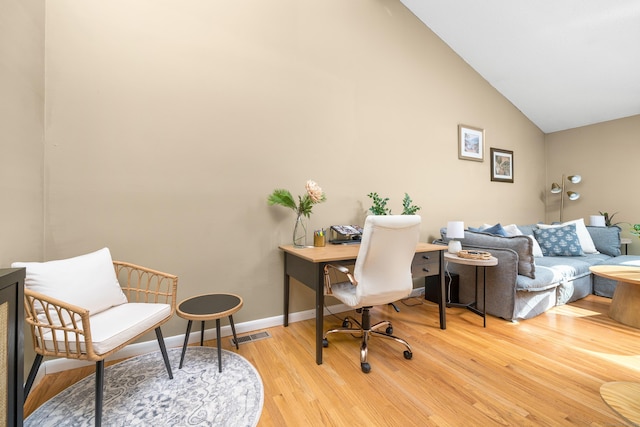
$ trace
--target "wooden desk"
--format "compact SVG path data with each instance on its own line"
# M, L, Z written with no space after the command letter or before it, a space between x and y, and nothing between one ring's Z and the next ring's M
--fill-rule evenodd
M284 327L288 326L289 311L290 277L294 278L315 291L316 329L316 364L322 364L322 347L324 308L324 265L331 263L340 263L345 264L356 260L360 245L355 243L347 245L328 245L324 247L316 247L296 248L292 245L281 245L280 249L284 251ZM414 278L419 278L436 275L440 276L439 306L440 324L440 329L446 329L446 314L444 301L445 289L445 282L442 274L444 263L443 251L447 250L447 246L424 243L418 243L412 265L412 274Z
M609 311L609 315L612 319L629 326L640 328L640 301L640 267L616 265L598 265L590 267L592 273L600 276L618 281L611 303Z

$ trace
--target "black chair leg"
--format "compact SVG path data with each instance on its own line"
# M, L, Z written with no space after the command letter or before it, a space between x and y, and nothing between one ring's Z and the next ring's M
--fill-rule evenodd
M155 330L157 339L161 350L166 368L170 379L173 379L172 371L171 369L165 344L160 327L156 327Z
M26 383L24 387L24 401L26 401L29 394L34 381L40 366L43 359L43 356L37 353L35 358L28 376Z
M102 420L102 413L103 399L104 389L103 385L104 379L104 360L96 362L95 384L95 400L95 426L100 427Z

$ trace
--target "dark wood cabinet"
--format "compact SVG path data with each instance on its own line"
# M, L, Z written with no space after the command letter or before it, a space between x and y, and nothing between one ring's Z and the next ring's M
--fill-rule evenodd
M0 369L1 373L0 378L0 425L13 426L22 426L23 422L23 349L24 345L23 334L24 317L23 306L23 292L25 273L25 268L18 269L0 269Z

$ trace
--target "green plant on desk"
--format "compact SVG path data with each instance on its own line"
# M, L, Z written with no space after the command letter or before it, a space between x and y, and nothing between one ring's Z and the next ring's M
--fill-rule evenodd
M387 203L389 200L389 198L383 198L379 196L377 192L371 192L367 196L372 199L372 205L368 210L374 215L391 215L391 209L387 207ZM406 192L403 199L403 210L402 215L413 215L422 208L412 204L413 202L409 195Z
M634 235L640 238L640 224L632 224L631 227L630 234Z

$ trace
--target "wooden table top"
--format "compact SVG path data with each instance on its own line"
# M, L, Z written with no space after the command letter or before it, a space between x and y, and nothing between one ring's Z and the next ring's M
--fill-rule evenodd
M444 256L446 261L450 261L459 264L475 266L494 266L498 264L497 258L492 256L488 259L478 259L466 258L460 257L452 253L445 253Z
M601 396L607 405L626 420L635 425L640 425L640 383L632 382L610 382L602 385L600 389Z
M328 244L323 247L315 247L311 246L302 248L297 248L292 245L282 245L278 247L286 252L315 263L345 260L356 259L360 248L360 244ZM447 250L447 246L419 242L416 247L416 253Z
M598 265L590 267L590 271L599 276L628 283L636 284L640 284L640 267L619 265Z

